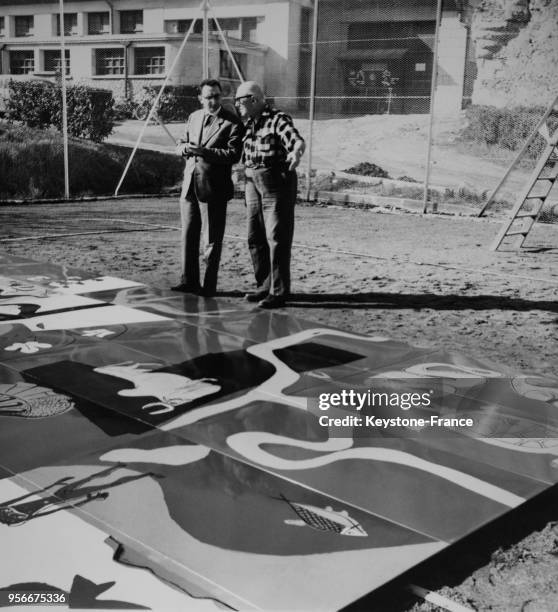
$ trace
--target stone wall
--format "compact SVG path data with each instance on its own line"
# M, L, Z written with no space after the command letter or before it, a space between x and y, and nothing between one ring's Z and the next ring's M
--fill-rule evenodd
M558 93L558 0L468 0L465 19L470 26L477 71L472 93L472 104L487 104L501 107L521 105L532 106L547 105Z

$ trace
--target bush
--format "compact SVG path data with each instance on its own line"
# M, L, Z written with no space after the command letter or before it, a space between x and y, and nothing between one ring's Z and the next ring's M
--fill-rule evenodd
M56 198L64 196L63 143L61 135L54 129L44 130L32 129L22 126L17 127L0 123L0 199ZM74 139L70 139L69 150L70 191L72 196L87 195L107 195L113 193L130 154L131 149ZM182 177L184 161L178 156L138 150L122 187L122 193L159 193L164 190L178 185Z
M130 100L124 99L120 99L114 103L113 109L114 115L114 120L119 121L130 119L134 117L134 114L138 104Z
M490 106L473 105L467 108L466 115L468 124L459 137L463 140L478 142L499 147L513 151L520 149L546 110L542 107L528 107L498 108ZM537 135L527 150L527 157L534 158L539 156L546 143L541 136ZM558 113L553 113L548 120L551 132L558 128Z
M159 102L157 112L163 121L182 121L186 120L191 112L200 108L198 97L198 90L196 86L184 85L179 86L166 86ZM144 94L138 102L139 106L146 108L145 116L146 116L160 90L161 86L144 86Z
M363 183L355 180L344 178L337 178L333 172L326 175L319 175L315 177L312 183L312 188L317 191L339 191L363 188L369 190L371 186L367 183Z
M362 162L348 169L343 171L350 174L355 174L365 176L384 178L390 178L388 173L380 167L373 163L366 162Z
M61 86L46 82L30 81L11 81L9 86L10 92L6 107L7 117L11 120L21 121L30 127L45 128L53 126L62 131L62 103ZM93 89L84 86L76 85L67 88L68 122L68 133L73 136L86 138L95 142L100 142L112 132L114 119L113 106L114 102L111 91Z

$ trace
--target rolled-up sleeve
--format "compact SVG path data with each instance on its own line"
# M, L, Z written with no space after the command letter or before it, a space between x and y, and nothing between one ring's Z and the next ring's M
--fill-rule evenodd
M283 113L277 113L275 132L279 137L283 146L288 153L291 153L295 148L298 143L298 149L306 143L294 125L291 117Z

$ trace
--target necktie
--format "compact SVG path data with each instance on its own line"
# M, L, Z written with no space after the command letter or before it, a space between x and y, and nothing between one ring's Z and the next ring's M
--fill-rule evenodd
M200 144L200 145L205 141L206 137L205 135L211 123L212 117L210 114L205 114L202 121L202 126L201 130L199 134L199 140L198 144Z
M202 141L205 141L207 137L207 133L208 133L213 122L213 117L211 114L207 114L206 116L205 114L202 132Z

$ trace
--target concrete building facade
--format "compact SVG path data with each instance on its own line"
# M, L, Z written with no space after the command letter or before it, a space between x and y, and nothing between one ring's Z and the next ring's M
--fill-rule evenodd
M433 63L436 1L429 0L319 0L316 83L317 112L329 113L428 112ZM194 29L171 74L170 83L176 85L194 85L202 78L202 11L199 0L69 0L65 4L64 28L66 44L66 70L68 80L113 90L116 98L137 97L145 85L160 84L174 62L186 32L195 18ZM307 110L310 90L313 0L213 0L209 17L215 17L225 34L231 51L244 77L262 82L267 93L283 108ZM0 72L4 75L33 74L50 78L61 70L59 4L48 0L0 0ZM445 1L439 34L439 73L437 99L441 111L456 112L462 107L467 51L467 30L454 3ZM209 75L224 82L227 93L239 84L236 71L215 24L210 19L209 52Z
M155 85L162 82L174 61L191 22L195 19L194 29L171 74L170 84L189 85L198 83L202 77L202 41L203 13L197 0L112 0L72 0L65 3L64 27L66 50L66 71L68 80L112 90L117 98L137 95L144 85ZM212 2L209 15L216 18L227 39L227 43L244 77L260 81L269 91L281 91L286 96L296 96L296 76L290 76L299 59L292 56L299 49L292 39L300 34L290 26L296 22L304 1L256 2L244 1L244 3ZM17 0L0 2L0 72L4 74L51 77L61 70L60 53L60 24L58 3ZM210 18L209 53L209 76L221 79L227 89L234 88L239 81L234 65L215 23Z
M318 108L326 112L396 113L429 112L433 68L437 1L430 0L321 0L318 41L317 84ZM467 46L467 29L461 20L461 13L453 2L445 0L440 22L438 56L438 73L436 97L439 112L456 112L462 108Z

